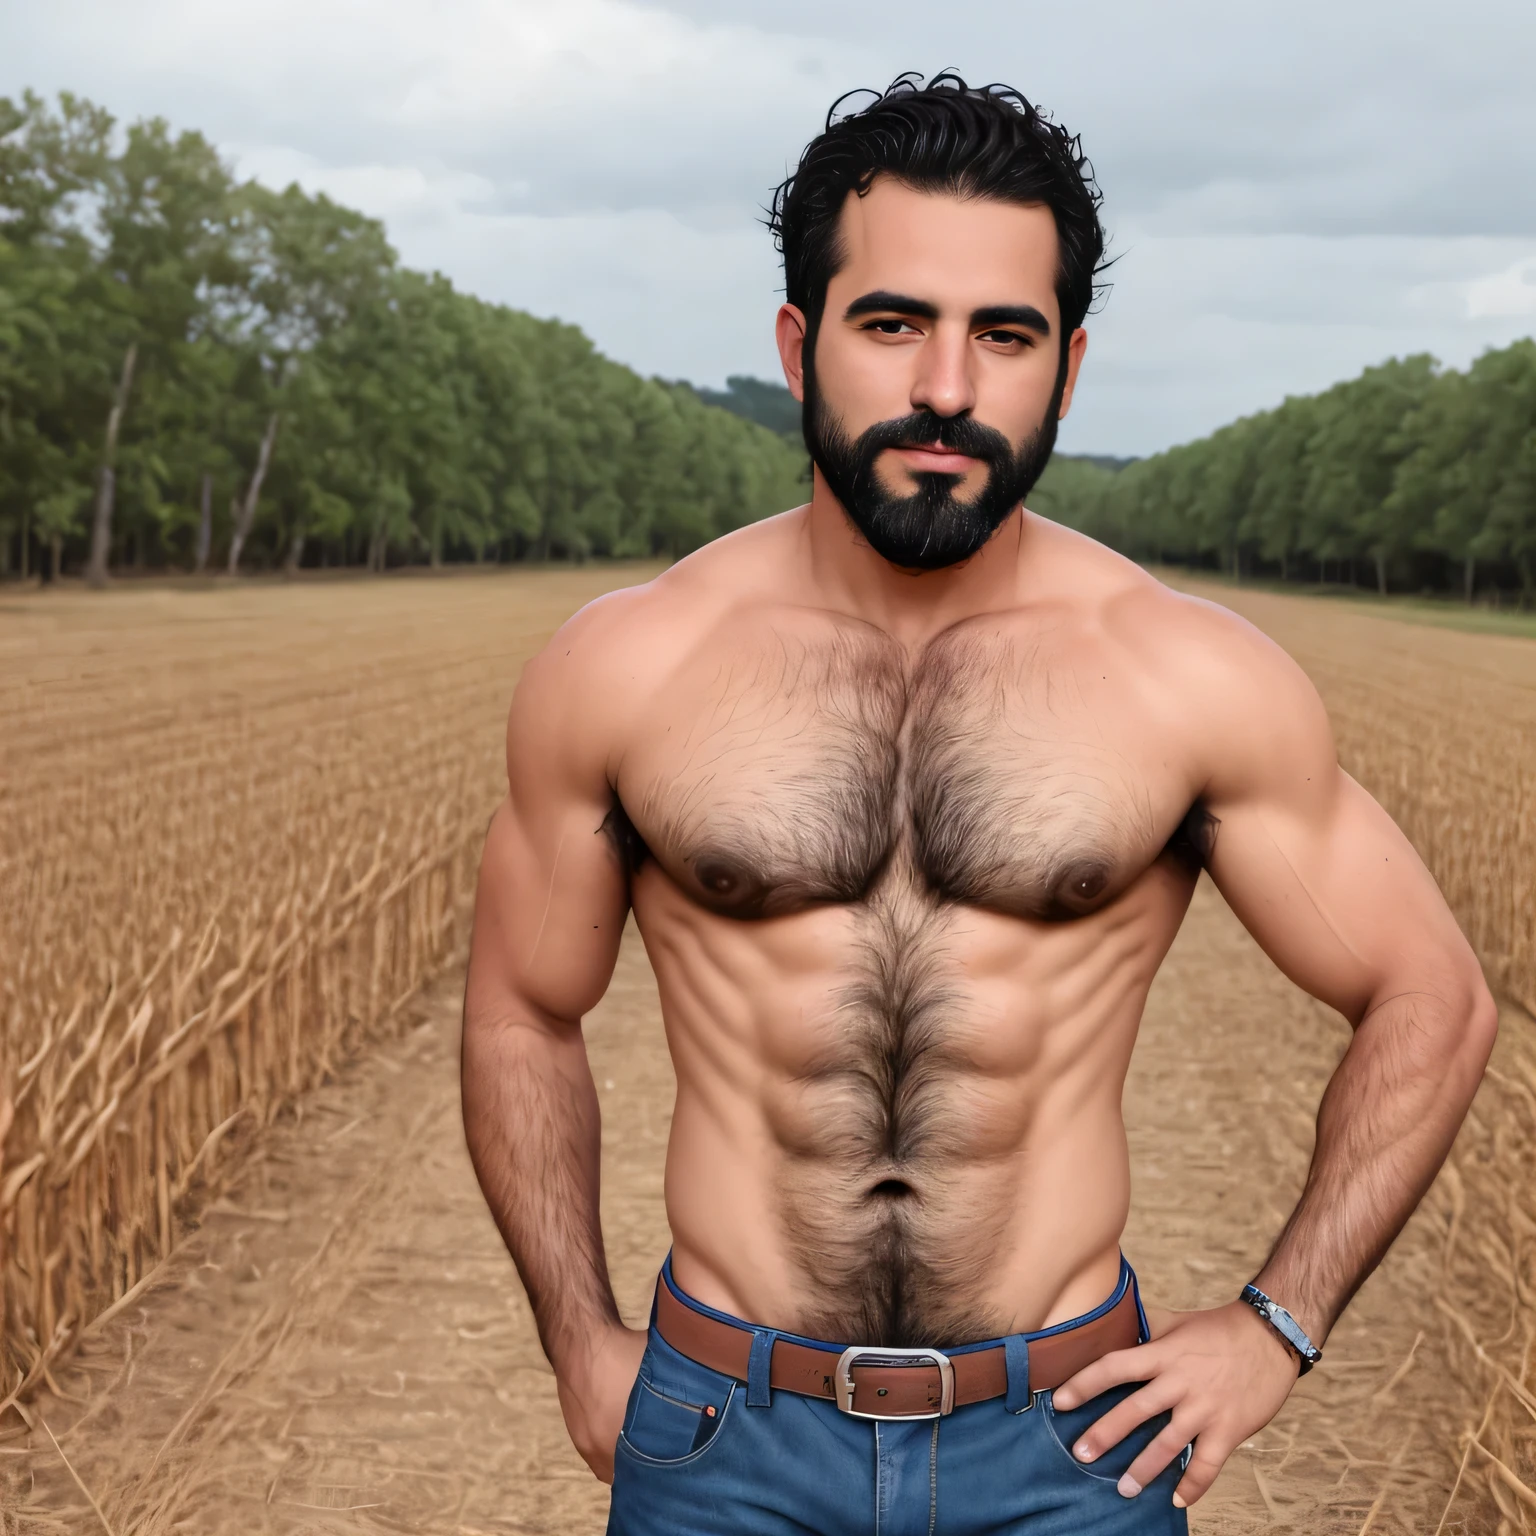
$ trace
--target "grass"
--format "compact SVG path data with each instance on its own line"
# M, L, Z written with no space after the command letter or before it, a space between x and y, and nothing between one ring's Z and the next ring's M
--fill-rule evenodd
M1325 599L1331 604L1364 612L1374 617L1473 633L1536 639L1536 610L1498 609L1482 604L1468 605L1455 599L1402 594L1381 595L1368 589L1331 583L1299 583L1260 578L1235 578L1219 571L1176 567L1149 567L1159 578L1175 586L1192 583L1295 597Z

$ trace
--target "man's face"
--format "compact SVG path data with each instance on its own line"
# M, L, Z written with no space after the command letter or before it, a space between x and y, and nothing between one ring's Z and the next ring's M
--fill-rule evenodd
M1087 339L1075 331L1064 360L1056 295L1057 235L1050 209L919 192L882 176L864 197L849 195L840 223L845 262L831 281L815 345L801 372L792 305L781 311L780 337L790 381L805 402L807 443L817 466L853 522L882 556L904 569L936 569L976 554L1028 492L1048 460Z

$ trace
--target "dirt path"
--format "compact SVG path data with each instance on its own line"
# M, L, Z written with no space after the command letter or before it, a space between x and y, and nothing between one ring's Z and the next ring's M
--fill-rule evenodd
M429 992L398 1037L306 1102L301 1119L281 1126L148 1295L100 1330L34 1411L36 1429L0 1441L7 1532L232 1533L282 1532L583 1533L601 1531L606 1499L567 1444L526 1305L476 1187L461 1137L456 1076L458 977ZM1205 886L1154 992L1127 1096L1137 1205L1125 1246L1156 1301L1185 1306L1228 1297L1255 1266L1304 1174L1312 1107L1344 1039L1343 1027L1280 979ZM1237 1457L1194 1519L1196 1531L1360 1531L1384 1487L1372 1530L1433 1530L1453 1470L1429 1339L1403 1372L1425 1318L1422 1285L1441 1238L1435 1215L1426 1211L1361 1296L1331 1345L1327 1369L1310 1376L1277 1422ZM605 1111L605 1223L617 1286L628 1317L640 1320L666 1240L660 1167L670 1111L670 1076L649 968L631 930L612 991L589 1024L590 1052ZM62 1456L101 1508L94 1514Z

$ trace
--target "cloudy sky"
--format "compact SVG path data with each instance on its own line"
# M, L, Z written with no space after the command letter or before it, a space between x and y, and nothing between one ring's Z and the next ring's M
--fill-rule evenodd
M473 293L581 324L605 352L645 372L715 384L734 371L779 377L770 333L781 278L759 210L839 93L915 68L1014 83L1080 135L1100 174L1117 265L1108 304L1090 323L1090 362L1061 446L1076 452L1143 453L1198 435L1237 415L1328 384L1388 356L1426 350L1455 365L1536 328L1536 12L1529 0L1159 0L1055 1L1006 0L300 0L0 0L0 91L75 89L128 119L156 113L209 134L243 172L279 186L295 179L382 218L407 264L442 270Z

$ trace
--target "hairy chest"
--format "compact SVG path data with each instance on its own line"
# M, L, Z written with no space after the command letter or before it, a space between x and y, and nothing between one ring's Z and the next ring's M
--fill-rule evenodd
M615 816L632 864L654 859L694 900L724 915L746 918L777 916L819 903L859 903L890 882L916 887L933 899L1046 920L1085 915L1111 900L1181 837L1189 797L1127 684L1114 682L1098 656L1040 644L995 626L947 632L914 656L878 634L844 631L728 638L690 662L659 694L643 737L626 759Z

